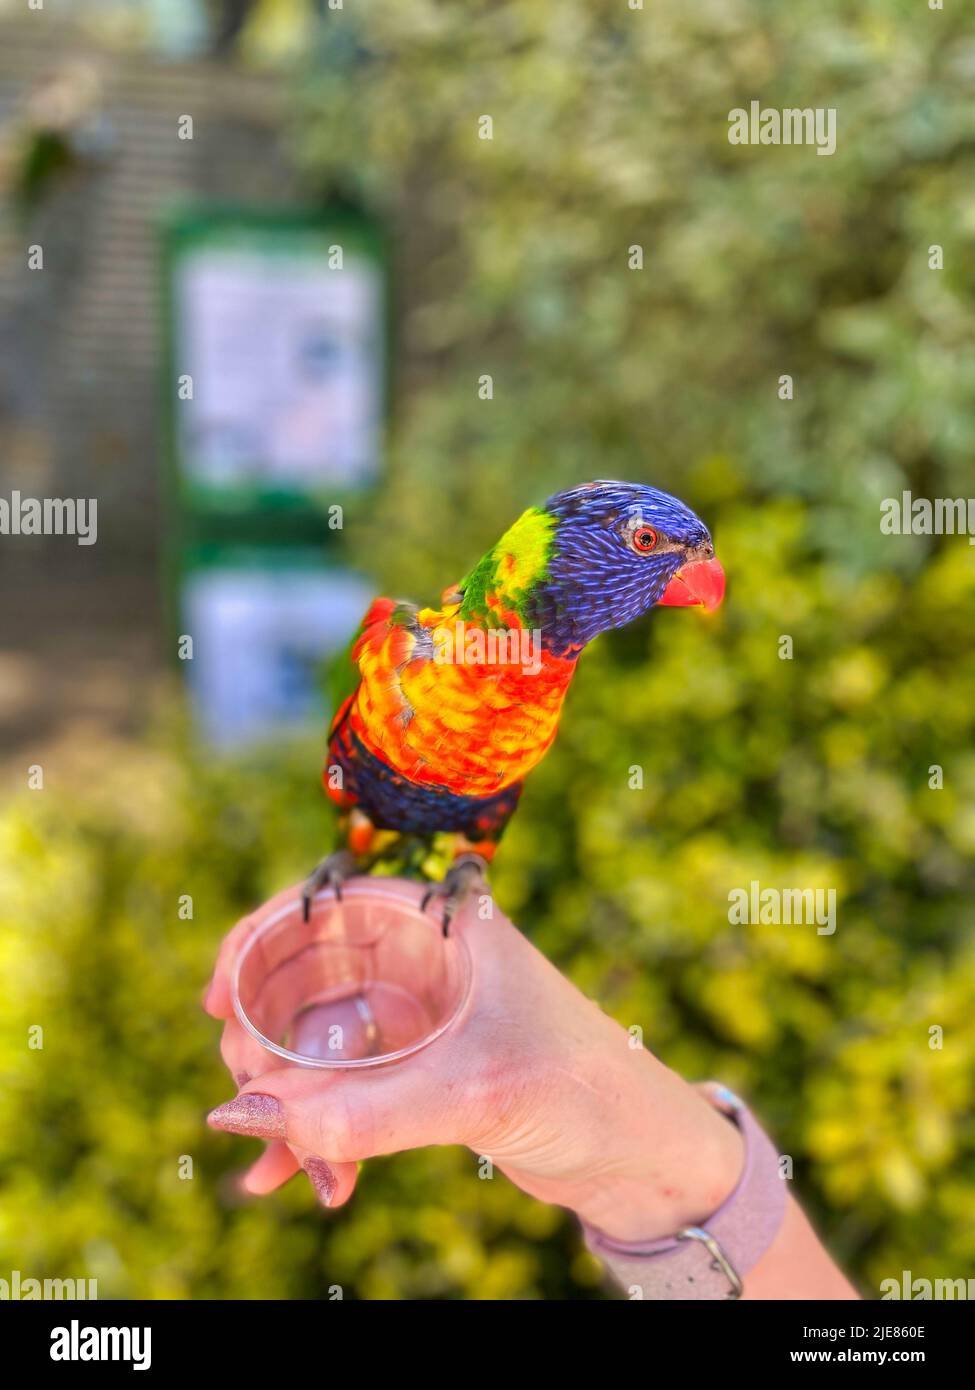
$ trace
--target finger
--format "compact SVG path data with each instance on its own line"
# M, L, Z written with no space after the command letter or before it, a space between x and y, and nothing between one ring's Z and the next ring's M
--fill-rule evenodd
M334 1162L355 1162L366 1158L434 1144L465 1143L466 1120L470 1105L461 1085L451 1086L442 1066L431 1063L430 1051L399 1066L363 1077L286 1066L272 1071L251 1082L237 1097L209 1114L208 1123L229 1132L287 1141L289 1145ZM464 1076L465 1062L452 1060L451 1071Z
M244 1190L253 1195L265 1195L275 1190L291 1179L300 1168L300 1162L288 1146L278 1140L268 1144L262 1154L242 1176L241 1185Z
M277 1067L284 1065L283 1060L260 1045L255 1038L241 1026L235 1017L231 1017L224 1025L220 1046L221 1057L239 1089Z
M294 1148L294 1157L308 1179L319 1202L331 1210L346 1203L354 1191L358 1174L358 1164L349 1162L341 1163L331 1162L300 1148Z
M230 979L233 962L251 933L257 929L256 915L249 915L238 922L224 938L219 949L212 976L205 990L202 1003L205 1011L215 1018L229 1018L233 1011L230 986Z
M252 1195L266 1195L288 1182L297 1172L304 1171L319 1201L325 1206L332 1208L340 1206L348 1200L355 1188L358 1172L357 1164L331 1164L303 1150L294 1151L282 1142L276 1141L267 1145L264 1152L241 1178L242 1189Z

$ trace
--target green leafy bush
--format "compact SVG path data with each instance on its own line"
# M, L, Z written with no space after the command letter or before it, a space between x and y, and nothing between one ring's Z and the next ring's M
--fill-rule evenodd
M795 1186L845 1267L872 1292L886 1276L964 1277L975 1272L975 958L971 910L975 840L975 553L963 539L881 536L879 502L907 488L928 497L970 494L975 360L969 350L973 280L973 50L958 11L933 12L912 0L705 3L629 10L622 0L362 3L328 14L299 99L292 139L312 188L340 187L370 201L387 219L397 282L396 398L388 480L348 526L348 550L392 592L432 600L521 509L561 486L598 476L650 481L684 495L708 520L730 579L726 605L713 619L670 610L602 640L584 657L555 750L531 780L494 875L498 900L563 970L684 1074L717 1076L748 1093L793 1161ZM298 1183L264 1202L240 1202L226 1175L254 1146L206 1134L202 1114L229 1091L197 1000L220 936L238 913L304 872L327 842L329 815L316 786L321 741L219 763L167 724L140 750L96 750L66 784L15 799L3 817L2 967L12 1001L4 1043L2 1261L33 1275L97 1274L103 1296L325 1296L334 1283L361 1297L598 1297L598 1274L566 1218L478 1175L466 1152L428 1152L368 1164L351 1208L323 1221ZM756 96L769 106L836 106L838 152L728 145L727 113ZM836 888L837 930L730 925L727 894L752 882ZM43 1052L24 1046L31 1024L45 1027ZM194 1157L195 1180L178 1180L179 1155ZM176 917L182 893L194 895L193 922ZM795 377L795 400L779 399L780 375ZM476 138L482 114L493 116L494 140ZM944 270L927 268L933 243L944 247ZM629 270L630 247L643 247L644 269Z

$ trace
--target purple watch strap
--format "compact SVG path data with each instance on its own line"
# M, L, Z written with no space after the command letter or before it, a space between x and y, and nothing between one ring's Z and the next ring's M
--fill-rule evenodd
M775 1148L742 1101L722 1085L710 1083L709 1100L739 1126L744 1140L744 1165L738 1184L722 1205L699 1227L691 1227L671 1237L646 1241L620 1242L584 1224L583 1231L590 1251L607 1262L615 1278L630 1291L631 1297L658 1300L693 1300L735 1298L741 1294L743 1276L755 1266L773 1241L784 1216L786 1193Z

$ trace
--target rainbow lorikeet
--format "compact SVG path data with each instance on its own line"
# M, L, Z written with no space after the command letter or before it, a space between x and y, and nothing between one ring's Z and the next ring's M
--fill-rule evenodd
M359 682L337 711L329 732L329 756L322 782L340 810L343 847L321 862L303 887L306 920L314 893L326 882L340 895L342 880L391 856L426 867L441 836L449 836L454 863L426 895L444 897L444 933L460 899L480 881L519 800L525 777L544 755L556 736L563 702L583 648L601 632L626 624L658 605L718 607L724 594L724 576L706 526L681 500L647 485L599 480L556 494L541 507L527 510L456 586L444 591L438 609L382 598L371 604L351 651Z

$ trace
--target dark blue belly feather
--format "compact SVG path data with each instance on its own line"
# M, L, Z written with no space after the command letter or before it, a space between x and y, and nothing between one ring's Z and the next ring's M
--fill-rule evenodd
M377 828L412 834L432 834L440 832L459 832L474 840L498 838L515 809L522 790L522 783L516 783L489 797L460 795L442 787L414 784L375 756L347 726L343 725L335 731L330 747L331 759L343 768L344 790L352 795Z

